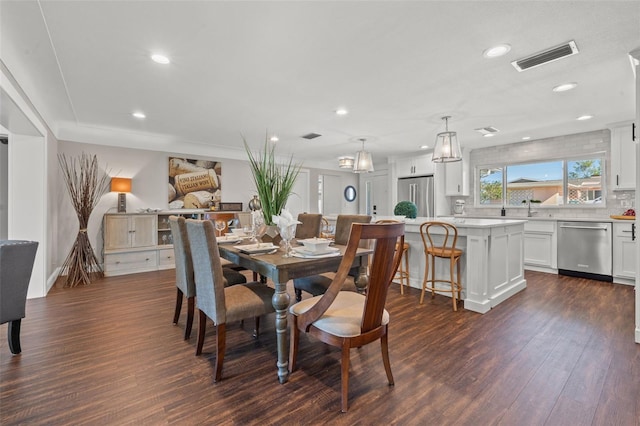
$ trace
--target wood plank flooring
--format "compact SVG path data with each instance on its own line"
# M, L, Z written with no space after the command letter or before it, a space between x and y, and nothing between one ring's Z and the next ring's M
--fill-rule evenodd
M484 315L463 310L453 313L449 299L441 296L418 305L419 291L412 289L401 296L397 285L392 286L387 305L391 315L389 342L395 386L388 387L377 343L352 351L349 413L340 414L340 351L302 335L298 368L285 386L277 382L274 314L262 318L260 339L251 339L252 321L227 326L227 350L221 383L213 383L215 329L209 325L203 356L195 357L196 324L190 341L182 340L186 306L177 327L172 324L175 291L173 270L102 279L86 287L70 289L54 288L47 298L28 300L26 317L22 322L22 355L10 355L4 324L0 332L0 424L60 425L275 424L521 425L640 425L640 346L634 343L634 289L626 286L527 271L528 288Z

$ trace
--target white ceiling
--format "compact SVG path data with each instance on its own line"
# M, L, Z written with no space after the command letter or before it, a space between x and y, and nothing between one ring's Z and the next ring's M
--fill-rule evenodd
M451 115L449 129L457 131L461 144L469 149L519 141L525 136L535 139L601 129L611 123L633 119L635 109L634 76L627 53L640 46L640 2L636 1L336 1L242 2L187 1L4 1L0 2L0 58L60 139L88 142L103 142L126 146L129 141L144 140L151 149L162 141L180 152L180 143L211 145L212 149L242 150L241 133L257 148L267 132L279 135L279 152L293 154L309 165L337 165L336 157L359 150L358 138L365 137L377 163L389 156L417 153L421 144L432 146L437 132L445 130L440 116ZM581 53L522 73L516 72L509 62L574 39ZM506 56L486 60L482 55L483 49L505 42L513 47ZM166 67L149 60L151 52L164 52L173 62ZM484 138L473 129L492 125L501 131L494 138ZM578 82L578 88L565 93L552 93L552 87L564 82ZM144 110L148 119L140 121L130 115L133 110ZM311 131L323 136L309 142L300 136ZM575 121L577 115L594 114L592 121ZM333 113L340 106L351 112L342 118Z

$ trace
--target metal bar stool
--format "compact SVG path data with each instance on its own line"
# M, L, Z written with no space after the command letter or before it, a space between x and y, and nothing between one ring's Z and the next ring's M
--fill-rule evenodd
M404 294L404 286L410 287L409 280L409 269L408 256L409 244L405 242L402 248L401 261L397 270L391 282L398 282L401 286L401 294ZM399 223L395 220L385 219L382 219L375 222L378 223ZM396 250L398 250L398 245L396 245Z
M432 300L435 295L435 291L451 293L452 297L453 310L457 312L457 302L461 297L461 291L462 287L461 282L460 261L463 251L456 248L458 233L457 227L449 223L433 221L421 224L420 231L423 242L425 255L425 272L420 300L420 304L423 304L424 295L427 288L431 291ZM450 274L449 279L436 279L435 262L435 258L442 258L449 259L449 270ZM442 236L442 243L434 244L434 235ZM449 283L450 289L435 286L438 283ZM455 279L454 278L454 266L456 270Z

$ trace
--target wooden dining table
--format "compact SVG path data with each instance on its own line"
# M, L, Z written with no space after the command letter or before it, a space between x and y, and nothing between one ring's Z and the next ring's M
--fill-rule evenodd
M288 380L288 359L289 351L287 333L287 313L290 302L290 296L286 289L287 282L292 279L314 275L327 272L336 272L344 254L347 246L339 245L332 246L340 249L340 254L332 257L309 258L283 257L284 251L280 248L276 253L252 254L244 253L233 245L227 244L219 244L220 257L272 280L276 289L272 301L276 314L275 325L276 333L278 360L277 358L278 378L281 384ZM364 292L368 284L367 269L367 255L371 254L372 250L364 248L358 248L353 266L360 268L360 273L355 282L358 292Z

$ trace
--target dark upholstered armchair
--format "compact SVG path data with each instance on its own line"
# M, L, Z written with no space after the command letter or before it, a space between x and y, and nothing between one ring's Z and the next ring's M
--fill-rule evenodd
M11 352L15 354L21 353L20 338L21 319L25 317L26 298L35 258L38 242L14 240L1 240L0 245L0 324L9 323L8 330L8 341Z

